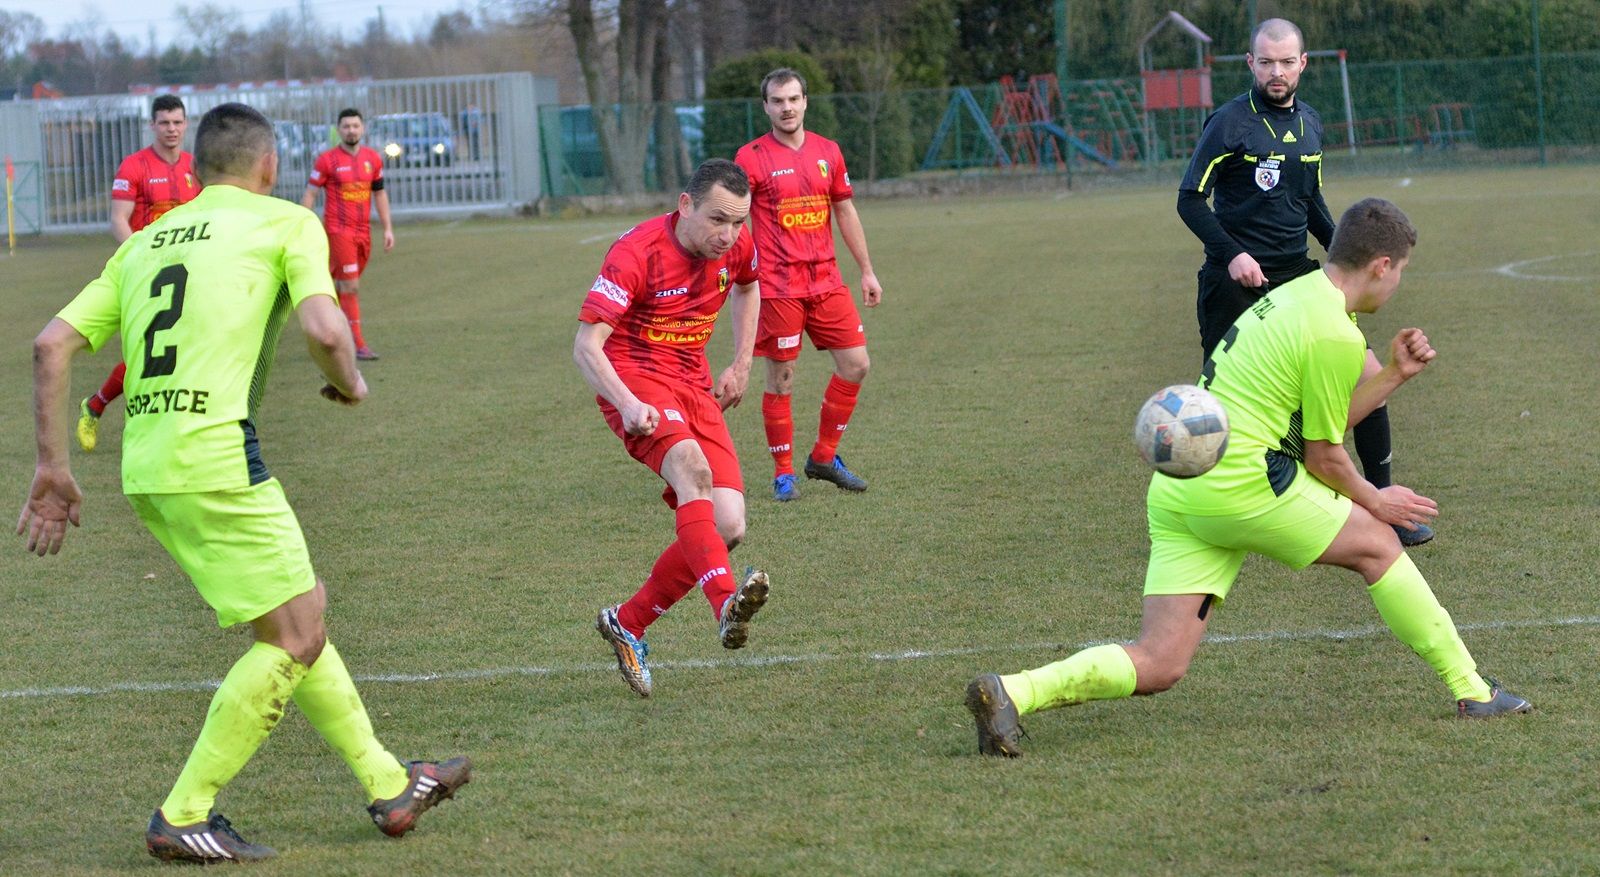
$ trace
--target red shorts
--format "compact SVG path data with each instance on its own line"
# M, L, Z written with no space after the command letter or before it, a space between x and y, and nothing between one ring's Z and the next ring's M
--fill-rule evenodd
M622 375L624 383L642 401L656 408L660 414L660 420L654 432L646 436L629 435L624 432L620 411L602 397L596 397L607 424L622 441L630 455L660 476L662 462L668 451L682 440L697 441L710 466L713 486L743 491L742 475L731 436L718 403L708 390L677 382L659 380L647 375ZM663 492L663 499L673 509L677 506L675 492L668 486Z
M330 231L328 235L330 260L330 271L334 279L347 281L358 279L366 266L371 252L371 237L358 237Z
M793 361L799 356L802 330L808 335L817 350L841 349L864 346L866 341L863 323L847 286L842 286L830 292L803 298L764 298L760 304L758 334L753 355L780 361Z

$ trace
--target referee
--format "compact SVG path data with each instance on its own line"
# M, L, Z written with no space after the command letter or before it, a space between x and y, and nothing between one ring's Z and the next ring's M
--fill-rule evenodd
M1308 59L1301 29L1286 19L1263 20L1254 30L1246 59L1253 76L1253 88L1219 108L1208 118L1180 188L1177 209L1186 226L1204 243L1205 261L1198 273L1197 311L1203 354L1208 359L1238 317L1269 290L1318 269L1320 263L1308 257L1307 231L1326 249L1331 242L1335 225L1322 193L1322 123L1316 110L1294 96ZM1354 427L1354 442L1366 479L1380 489L1390 485L1391 441L1387 406L1380 406ZM1414 529L1395 527L1403 545L1416 546L1432 540L1434 531L1420 522ZM1380 364L1369 349L1361 380L1379 372Z

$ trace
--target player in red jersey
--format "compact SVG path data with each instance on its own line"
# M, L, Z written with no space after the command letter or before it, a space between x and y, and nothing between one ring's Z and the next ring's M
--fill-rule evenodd
M329 237L330 265L341 309L347 317L357 349L357 360L375 360L379 357L365 343L360 325L359 280L371 253L370 213L374 205L383 228L384 250L391 251L394 245L388 196L384 188L382 157L377 151L361 144L365 132L363 117L358 109L347 108L339 112L337 124L341 144L326 151L317 158L301 203L308 209L314 209L318 189L326 189L324 223Z
M696 586L701 587L719 623L720 640L727 649L745 645L750 619L767 599L767 574L751 568L738 585L730 572L729 550L741 541L746 527L742 475L722 411L737 405L747 389L760 300L755 246L744 226L751 198L745 172L726 159L709 159L697 169L674 212L639 224L614 242L580 312L573 354L579 370L595 392L606 422L632 455L668 483L662 498L675 510L677 539L659 556L648 578L628 601L600 612L596 627L614 652L624 679L640 697L651 693L645 629ZM734 362L713 381L704 349L726 300L733 325Z
M837 143L803 129L807 100L805 79L795 70L783 68L770 72L761 83L764 108L771 121L772 131L740 148L735 160L749 175L752 194L752 225L761 262L761 310L756 355L767 359L766 389L762 408L769 449L775 462L774 496L784 502L799 496L793 465L792 382L803 330L817 349L831 351L835 367L822 401L818 437L804 465L805 476L829 481L846 490L864 491L868 483L846 467L836 452L870 366L863 323L837 266L830 219L837 222L842 237L861 271L862 302L868 307L877 307L883 290L873 270L844 160Z
M159 96L153 101L150 126L154 141L151 146L129 155L121 162L112 183L110 219L111 233L119 244L174 207L192 200L200 191L201 183L194 171L193 156L182 148L187 128L186 109L179 96L168 94ZM96 449L99 421L107 405L122 394L126 365L118 362L98 392L81 401L75 437L86 452Z

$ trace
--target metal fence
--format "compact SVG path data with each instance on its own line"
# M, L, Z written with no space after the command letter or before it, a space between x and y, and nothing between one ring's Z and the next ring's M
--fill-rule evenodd
M840 141L854 180L898 178L924 171L1103 171L1187 160L1209 110L1192 108L1145 113L1139 78L1071 81L1048 97L1049 112L1030 120L1008 110L1025 84L866 94L811 95L807 128ZM1337 62L1314 58L1302 78L1300 95L1323 116L1326 149L1381 155L1405 162L1537 161L1546 158L1600 158L1600 52L1544 54L1537 66L1531 56L1473 60L1349 63L1349 109ZM583 195L607 192L608 183L590 106L540 107L546 186L551 195ZM688 162L733 155L741 145L770 130L759 100L751 99L662 104L656 110L673 114ZM1223 103L1249 88L1249 74L1240 61L1212 70L1214 101ZM654 135L644 160L646 187L660 189ZM1535 70L1542 66L1542 90Z
M218 104L237 100L259 109L273 121L281 164L275 195L298 201L317 155L336 144L335 116L342 107L358 107L367 122L367 144L385 154L387 189L395 213L510 207L533 201L542 195L537 158L539 154L535 108L539 99L554 100L557 83L524 73L440 78L178 91L192 123L186 148L191 150L199 116ZM37 109L45 231L106 228L111 179L123 157L150 144L149 114L153 95L116 95L29 102Z

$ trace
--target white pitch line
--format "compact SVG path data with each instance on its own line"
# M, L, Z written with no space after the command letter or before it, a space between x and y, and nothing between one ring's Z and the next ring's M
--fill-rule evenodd
M1528 274L1520 273L1523 267L1569 258L1581 258L1600 254L1600 249L1582 252L1549 256L1511 262L1494 268L1493 272L1513 279L1558 282L1584 282L1596 279L1593 275L1577 276Z
M621 232L609 232L601 234L592 236L582 239L578 243L581 245L588 245L609 240L615 241Z
M820 654L758 656L652 662L653 669L710 669L828 663L855 660L897 662L991 654L1075 650L1120 640L1094 640L1073 645L1051 642L989 647L975 647L858 654ZM558 666L530 666L407 674L367 674L353 676L357 683L399 683L410 684L443 681L471 681L515 677L537 677L571 673L616 672L612 661ZM214 691L221 683L216 680L179 682L119 683L103 686L67 686L19 689L0 691L0 699L31 699L137 693L198 692ZM1315 640L1338 641L1389 636L1389 630L1381 624L1341 630L1272 631L1207 636L1204 643L1216 645ZM1575 616L1557 619L1492 621L1457 625L1459 630L1468 632L1553 627L1600 626L1600 616Z

